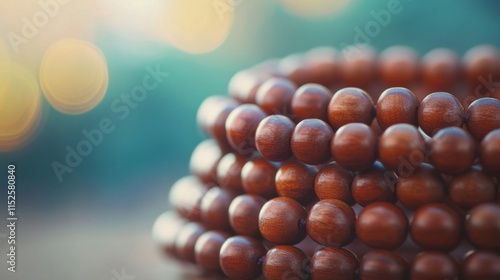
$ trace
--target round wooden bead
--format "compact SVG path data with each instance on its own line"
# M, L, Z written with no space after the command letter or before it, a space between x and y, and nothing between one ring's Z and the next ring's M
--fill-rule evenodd
M296 90L296 87L293 83L286 79L280 78L271 78L262 84L259 89L256 95L256 103L265 113L269 115L276 114L282 114L286 115L291 113L291 101Z
M372 280L382 279L393 280L400 280L407 279L408 271L408 265L406 261L400 256L396 253L390 251L378 250L372 250L365 254L362 259L360 264L359 273L361 279Z
M255 135L257 127L261 121L267 116L258 106L251 104L243 104L234 109L227 118L225 125L227 138L229 143L234 150L240 154L247 156L252 155L255 150Z
M244 194L237 197L232 201L229 207L229 221L234 232L239 235L245 235L257 237L260 237L259 226L259 214L262 207L266 202L266 200L260 196L248 194Z
M491 79L495 81L500 75L500 53L496 47L489 45L479 45L472 48L466 52L463 59L465 68L466 75L470 83L475 84L481 83L481 78L484 80Z
M231 79L229 83L228 88L229 96L243 103L254 103L256 94L258 90L261 85L268 77L268 75L262 75L260 72L248 70L244 70L235 74Z
M361 171L366 169L374 163L376 158L377 138L372 130L368 125L361 123L351 123L343 126L336 132L332 142L331 140L331 152L336 162L345 169L352 171Z
M358 88L349 87L341 89L334 94L329 103L328 108L328 118L329 122L335 130L338 129L344 125L351 123L362 123L370 125L375 115L374 104L370 96L364 91Z
M430 89L436 91L443 91L450 90L459 77L460 71L460 58L455 52L449 49L441 48L437 48L430 51L422 57L422 77L425 85Z
M468 172L457 176L453 178L449 185L449 191L451 199L454 203L463 208L468 209L485 202L491 202L495 200L496 194L495 184L492 177L481 171L475 170L471 170Z
M241 176L242 168L248 162L243 156L237 155L233 153L229 153L224 156L219 162L217 169L217 181L220 187L225 189L234 191L239 193L243 191Z
M412 175L404 177L399 177L396 186L396 192L399 202L407 208L414 209L429 203L442 201L445 196L445 183L440 174L434 168L434 167L428 164L421 164Z
M219 256L220 250L223 244L230 236L230 235L224 232L216 231L209 231L202 234L197 240L195 246L195 257L197 265L207 272L217 272L221 271L219 260Z
M222 270L227 277L240 280L253 279L257 278L261 273L261 265L260 260L266 253L264 246L259 241L254 238L246 236L234 236L227 239L221 247L219 261Z
M271 161L284 161L292 156L292 152L290 144L291 137L295 127L295 124L288 117L280 115L273 115L267 117L261 121L256 131L256 145L257 149L263 157Z
M241 178L244 191L249 194L253 194L261 196L267 198L272 198L277 196L276 189L275 181L275 177L277 172L277 167L272 164L268 161L262 158L257 158L247 162L243 167L241 171Z
M446 92L436 92L429 95L422 100L418 112L418 122L420 127L427 135L432 136L439 130L443 128L452 126L461 127L464 123L465 112L463 107L456 97Z
M314 188L315 172L311 167L299 162L287 162L281 166L276 174L276 190L279 196L291 198L301 203L306 203L311 199L314 193Z
M285 57L279 62L279 73L297 85L300 86L310 81L309 73L306 67L306 60L304 55L300 54L292 54Z
M408 220L405 214L397 205L386 202L375 202L366 206L360 213L357 221L356 222L356 235L363 243L372 248L379 249L395 249L402 245L406 238L408 227Z
M399 175L407 176L414 172L415 168L421 164L425 160L424 148L425 142L421 134L414 126L407 124L396 124L385 130L379 140L379 147L378 149L380 162L387 168L395 172Z
M485 203L477 206L472 209L467 217L465 224L468 239L476 246L482 248L492 250L500 250L500 205L493 203Z
M320 200L329 199L337 199L342 201L352 206L355 202L352 196L351 191L351 185L354 178L354 174L349 171L344 169L335 163L331 163L322 167L317 174L315 179L314 186L315 192Z
M455 210L443 204L431 203L417 209L413 218L410 229L411 236L415 243L425 249L429 250L450 251L456 248L462 239L462 230L463 222Z
M475 101L468 107L466 115L467 120L466 124L468 130L477 141L481 141L488 133L496 129L500 128L500 100L493 98L480 98Z
M221 150L217 144L214 140L209 139L202 142L196 147L191 156L189 165L191 173L197 176L204 184L209 186L213 186L217 184L217 167L220 160L223 154Z
M410 272L410 280L426 280L433 279L431 280L446 279L458 279L460 272L459 266L455 260L447 254L440 252L422 252L416 256L411 265Z
M382 201L395 202L396 197L395 194L395 189L397 180L397 176L392 172L386 169L377 161L370 169L357 173L351 185L353 198L359 205L364 206L377 201Z
M312 240L322 245L329 246L342 246L348 244L353 240L354 234L354 226L356 219L355 213L349 205L339 200L333 199L326 199L318 202L312 207L307 218L307 231Z
M291 104L292 110L292 114L291 118L298 122L307 119L313 118L320 119L327 122L328 116L327 112L328 108L328 104L332 96L331 91L325 87L317 84L305 84L296 91Z
M293 246L287 245L278 245L269 250L266 255L262 265L262 269L265 279L309 279L309 274L307 270L308 259L303 251Z
M363 87L373 80L375 74L377 55L373 48L367 46L361 45L357 45L348 47L342 51L344 55L344 59L342 65L342 77L345 83L349 85L359 87Z
M294 200L286 197L279 197L270 200L264 204L259 214L259 229L263 237L268 241L275 244L293 245L298 243L304 239L306 235L305 221L307 217L307 212L304 207Z
M192 176L188 176L180 179L174 184L170 190L169 197L169 203L176 211L180 216L188 220L193 221L201 221L201 215L200 206L201 200L205 193L206 193L207 189L196 177Z
M296 158L304 163L314 165L323 163L327 161L331 158L330 149L330 143L333 137L333 131L329 125L320 119L305 119L297 124L293 132L291 139L291 148L293 154Z
M356 272L358 268L358 259L351 251L341 248L323 247L314 254L310 263L310 271L312 279L319 280L327 280L331 279L346 280L351 280L356 278Z
M214 187L209 190L205 194L202 199L201 204L201 216L205 226L207 229L216 230L220 230L229 231L231 228L229 221L228 209L232 201L236 196L236 194L229 190L225 190L218 187Z
M405 46L395 46L386 49L380 54L379 67L380 76L385 83L391 86L403 86L408 85L415 81L419 73L419 57L415 50Z
M306 68L309 74L309 82L314 83L320 84L327 87L331 86L338 78L340 74L340 63L337 52L334 48L328 47L319 47L306 52Z
M495 129L486 135L481 142L480 147L480 152L481 164L484 171L490 174L495 175L500 175L500 129Z
M462 264L463 268L463 276L465 280L488 279L500 279L500 255L496 253L487 251L474 251L476 252L468 253Z
M456 175L468 171L472 165L476 157L477 148L473 138L468 133L462 129L457 127L448 127L440 130L434 135L431 142L430 157L430 161L439 172L449 175Z
M182 260L190 262L195 262L195 246L198 239L206 230L201 224L195 222L191 222L184 225L181 229L178 234L175 242L176 252L177 256Z
M389 88L382 93L378 99L376 106L376 118L379 125L383 131L392 125L400 123L408 123L416 126L418 124L417 119L417 115L419 103L413 92L405 88L397 87L393 88Z
M186 221L178 216L178 214L173 211L167 211L159 216L155 221L152 230L152 237L154 241L162 250L165 254L176 256L176 251L175 242L178 234L182 228L186 223Z

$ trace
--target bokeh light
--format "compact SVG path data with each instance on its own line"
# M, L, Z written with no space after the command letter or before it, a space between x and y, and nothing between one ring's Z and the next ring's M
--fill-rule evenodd
M40 82L44 95L53 107L62 112L70 114L80 114L90 110L100 103L106 92L108 84L108 73L107 64L104 56L98 48L92 44L85 41L74 39L65 39L55 43L46 51L40 69Z
M306 1L302 0L278 0L286 9L295 14L302 17L309 18L317 18L329 16L336 14L343 10L352 0L310 0Z

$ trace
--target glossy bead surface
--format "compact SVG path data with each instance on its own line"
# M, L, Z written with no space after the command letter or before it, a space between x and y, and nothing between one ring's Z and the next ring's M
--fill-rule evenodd
M307 257L303 251L295 247L287 245L278 245L269 250L266 255L262 267L263 274L266 279L289 279L293 278L300 279L308 279L309 273L308 275L307 266L308 262Z
M197 265L207 272L218 272L221 270L219 262L219 256L220 250L223 244L230 236L230 235L224 232L216 231L209 231L202 234L197 240L195 246L195 257Z
M236 196L236 194L229 190L225 190L218 187L214 187L206 192L201 201L201 216L205 226L207 229L216 230L221 230L228 231L231 229L229 221L228 209L232 201Z
M406 261L400 256L396 253L390 251L378 250L372 250L364 255L361 261L359 270L360 278L364 280L377 280L381 279L392 280L402 280L407 278L408 272L408 265Z
M284 161L292 156L292 152L290 144L290 140L294 131L295 125L288 117L280 115L273 115L267 117L260 122L256 131L256 145L257 149L263 157L271 161Z
M335 161L344 168L351 171L361 171L366 169L372 165L376 158L377 138L372 130L368 125L361 123L351 123L343 126L336 132L332 142L331 143L331 152Z
M386 169L377 161L370 169L357 173L355 176L351 186L352 190L352 195L354 199L359 205L364 206L377 201L382 201L395 202L395 192L397 177L394 173Z
M304 207L294 200L286 197L279 197L270 200L262 206L259 216L259 229L263 237L270 242L276 244L281 244L292 245L296 244L305 238L306 234L305 221L307 217L307 212Z
M265 198L272 198L277 196L275 184L275 178L277 170L277 167L265 159L261 158L257 158L247 162L243 167L241 171L241 178L244 191L249 194L253 194L261 196Z
M413 92L405 88L396 87L387 89L382 93L378 99L376 106L376 115L377 121L383 131L392 125L400 123L407 123L417 126L417 115L419 103Z
M217 169L217 181L220 187L229 190L236 192L242 192L243 189L242 186L241 174L243 166L246 164L247 160L242 156L233 153L229 153L224 156L219 162Z
M500 175L500 129L495 129L486 135L486 137L481 141L480 148L480 153L481 163L483 170L493 175Z
M156 245L160 247L164 253L175 256L176 253L175 242L178 234L182 228L186 223L186 221L180 217L178 215L175 211L167 211L159 216L155 221L152 230L152 238Z
M439 252L422 252L416 256L411 265L410 272L410 280L429 280L452 279L458 279L460 274L460 270L457 262L451 257L447 254Z
M467 255L462 264L463 268L463 273L464 279L468 280L485 279L500 279L500 255L497 253L486 251L476 251Z
M345 245L351 242L354 236L354 226L356 219L355 213L349 205L339 200L333 199L326 199L318 202L312 207L307 218L307 231L312 240L322 245L329 246L340 246Z
M464 123L465 112L463 107L456 97L446 92L436 92L429 95L423 99L419 107L418 114L418 123L420 127L427 135L432 136L438 131L443 128L452 126L461 127Z
M495 203L485 203L477 206L472 209L466 219L465 226L468 239L476 246L486 249L495 250L500 250L500 205Z
M333 137L333 131L329 125L320 119L305 119L297 124L293 132L291 139L291 147L293 155L299 160L304 163L313 165L323 163L329 160L331 156L330 153L330 143Z
M411 48L404 46L396 46L385 49L380 55L379 67L380 76L385 83L391 86L403 86L408 85L415 81L419 73L419 58L417 53Z
M379 249L395 249L402 245L406 238L408 227L408 220L405 214L397 205L386 202L375 202L366 206L361 212L356 223L356 235L363 243L372 248Z
M466 113L467 123L467 129L477 141L481 141L488 133L496 129L500 128L500 100L493 98L480 98L473 102L468 108Z
M358 262L357 257L351 252L345 249L341 248L323 247L317 251L313 256L310 263L310 271L312 279L319 280L328 280L330 279L347 280L355 279Z
M396 124L385 130L379 140L379 147L378 149L380 162L387 168L395 172L400 175L407 176L411 174L425 159L424 147L425 143L423 138L419 131L414 126L407 124Z
M450 90L459 77L460 71L460 60L457 54L453 50L442 48L437 48L430 51L422 57L422 77L425 85L432 90L437 91Z
M440 174L434 168L434 167L428 164L421 164L414 173L406 177L402 176L397 179L396 192L398 200L407 208L414 209L429 203L442 201L445 196L445 183Z
M254 103L256 94L261 84L265 81L267 77L266 75L262 75L254 71L248 70L244 70L237 73L233 76L229 82L228 87L228 91L230 96L235 99L243 103Z
M496 188L492 177L483 172L476 170L471 170L468 172L457 176L453 178L449 185L449 191L451 200L459 206L465 209L468 209L485 202L491 202L495 200L496 194Z
M234 109L227 118L225 125L227 138L229 143L234 150L240 154L247 156L250 156L255 150L255 133L260 121L266 117L266 115L258 106L251 104L243 104Z
M258 237L260 236L259 227L259 214L262 207L266 202L266 200L260 196L245 194L237 197L232 201L229 207L229 221L234 232L239 235L246 235L251 236Z
M201 200L207 189L196 177L192 176L188 176L180 179L174 184L170 190L169 197L169 201L170 205L174 208L179 215L184 218L191 221L201 221L201 215L200 206Z
M328 108L328 104L332 96L332 92L323 86L315 84L307 84L298 88L292 100L291 106L292 108L292 114L291 118L298 122L299 122L305 119L316 118L327 122L328 116L327 112Z
M337 51L333 48L327 47L319 47L306 52L306 67L309 73L309 82L314 83L320 84L327 87L331 86L335 81L339 79L340 73L340 66L339 55Z
M344 55L341 74L343 79L346 84L352 86L361 87L365 86L372 81L375 75L376 64L377 56L375 52L371 47L364 45L354 45L346 48L342 51Z
M431 141L430 158L431 162L439 172L450 175L455 175L466 172L472 165L476 157L476 145L473 138L468 133L462 129L457 127L448 127L440 130L434 135Z
M181 259L190 262L195 262L195 246L198 239L206 230L201 224L195 222L191 222L184 225L181 229L178 234L175 242L176 252L177 256Z
M344 169L335 163L330 163L330 164L323 166L318 172L315 179L314 186L315 192L320 200L327 199L337 199L342 201L352 206L355 202L352 196L351 191L351 185L354 178L354 174L349 171Z
M493 80L494 80L500 76L500 53L498 49L493 46L489 45L477 45L472 48L466 52L463 59L465 67L465 71L469 82L473 84L477 84L481 82L480 78L487 79L491 76Z
M291 81L296 85L300 86L310 81L309 73L306 67L306 57L302 54L292 54L283 58L279 63L279 71L283 76Z
M364 90L357 88L349 87L341 89L334 94L329 103L328 108L328 120L334 129L338 129L344 125L351 123L363 123L367 125L370 125L375 115L374 104L370 96Z
M189 165L191 173L199 178L203 183L207 185L212 186L217 184L217 167L220 160L223 155L221 150L218 145L214 140L209 139L202 142L196 147L191 156Z
M271 78L262 84L259 89L256 95L256 103L265 113L269 115L276 114L291 114L291 101L296 90L295 85L287 79L279 78Z
M220 265L222 270L226 276L232 279L242 280L253 279L257 277L261 274L261 268L258 260L265 255L266 251L263 245L257 240L251 237L243 236L233 236L226 240L222 246L220 252Z
M301 203L306 203L311 199L314 193L314 187L315 173L312 168L299 162L287 162L281 166L276 174L276 190L279 196L291 198Z

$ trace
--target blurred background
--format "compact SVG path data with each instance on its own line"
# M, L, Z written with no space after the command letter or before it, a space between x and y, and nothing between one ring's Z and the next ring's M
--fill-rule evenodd
M7 227L0 226L0 279L138 279L191 279L198 274L190 269L181 269L169 260L163 259L152 243L150 236L151 226L158 215L168 209L167 199L170 186L179 178L189 174L188 163L192 150L203 138L195 122L198 105L208 96L226 94L228 81L235 72L270 58L277 58L323 45L340 49L359 42L359 30L364 30L369 22L377 20L376 14L392 5L400 10L378 31L362 40L379 50L394 45L408 45L423 54L436 47L451 48L461 55L476 44L500 45L500 3L496 1L425 1L397 0L370 1L354 0L11 0L2 0L0 5L0 159L0 216L7 224L7 164L16 164L16 190L18 254L17 273L7 272ZM135 278L120 278L124 271ZM74 151L85 155L75 157Z

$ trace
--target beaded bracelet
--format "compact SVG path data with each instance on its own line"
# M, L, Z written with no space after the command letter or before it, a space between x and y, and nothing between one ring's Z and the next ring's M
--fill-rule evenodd
M391 47L377 57L371 48L358 48L347 58L341 58L335 50L328 48L315 49L305 54L265 62L236 74L229 83L229 97L219 96L210 97L201 104L197 117L199 126L211 138L200 143L193 153L190 163L192 175L181 179L172 186L169 199L174 211L160 215L153 228L154 238L169 255L196 264L205 271L224 274L231 279L254 279L262 273L266 279L380 279L500 279L500 199L498 190L500 174L500 100L493 98L500 95L491 82L500 77L500 53L492 46L478 46L468 51L461 62L451 50L434 49L421 59L408 47ZM470 249L460 263L455 258L456 254ZM401 255L413 247L414 253L407 256L409 263ZM467 91L475 92L475 96L467 96Z

